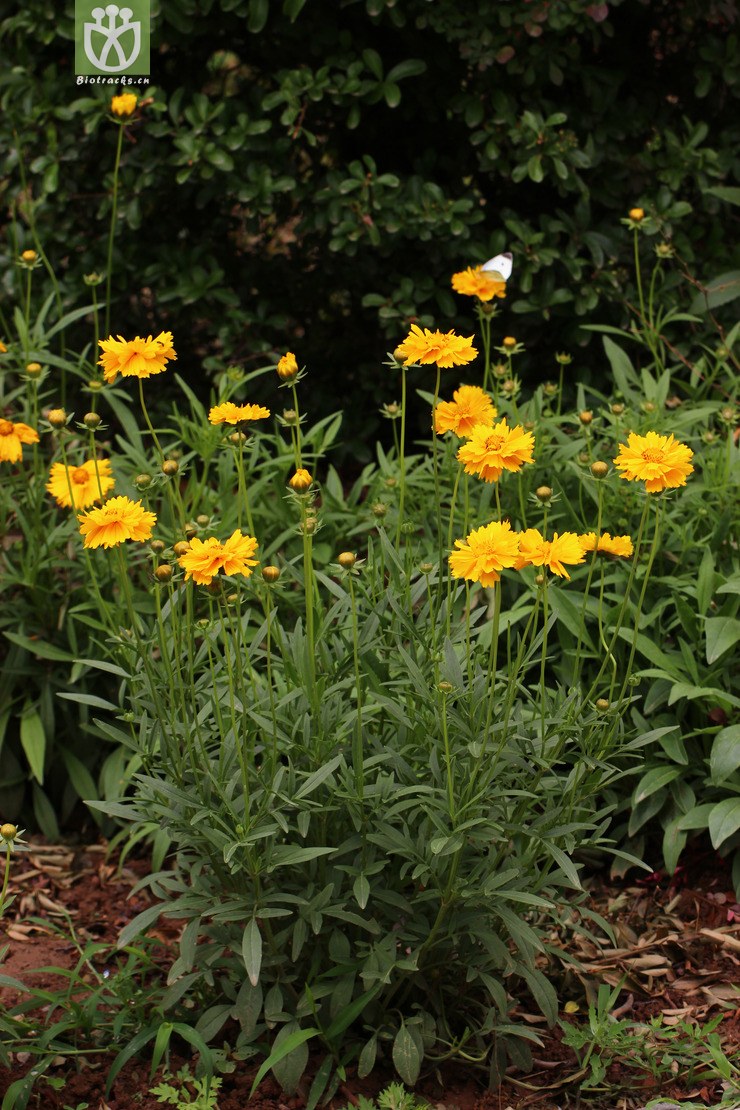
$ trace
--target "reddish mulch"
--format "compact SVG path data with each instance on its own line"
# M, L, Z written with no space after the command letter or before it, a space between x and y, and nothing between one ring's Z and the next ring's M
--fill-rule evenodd
M557 969L559 997L579 1005L571 1021L581 1021L602 982L624 985L616 1014L641 1022L661 1014L666 1025L687 1021L702 1024L719 1013L725 1014L719 1030L728 1057L740 1054L740 913L725 864L713 853L697 854L670 882L664 875L610 882L602 876L592 879L588 905L609 920L615 932L615 943L597 934L595 941L567 930L552 932L551 941L579 957L579 971ZM128 897L133 886L149 871L147 859L127 859L122 869L107 858L104 844L75 848L49 844L31 837L30 851L15 857L10 891L17 899L3 920L0 948L9 945L1 972L54 991L65 986L64 978L49 972L30 975L29 969L50 966L71 969L78 960L78 949L69 938L69 921L81 945L91 939L112 944L123 926L150 903L145 891ZM561 1043L561 1030L548 1030L541 1016L520 1011L511 1016L539 1030L544 1048L535 1049L532 1075L511 1074L499 1090L488 1092L478 1075L457 1065L444 1068L442 1079L422 1077L416 1092L441 1110L561 1110L568 1107L608 1106L608 1110L633 1110L655 1097L690 1099L708 1106L719 1105L723 1087L713 1079L695 1080L689 1089L678 1074L675 1084L659 1089L647 1087L642 1074L613 1065L607 1076L614 1090L623 1092L609 1102L579 1086L583 1076L573 1052ZM66 1078L59 1091L39 1080L28 1106L59 1110L86 1102L91 1110L158 1110L163 1105L148 1091L163 1075L150 1080L147 1051L122 1069L107 1102L104 1095L107 1072L115 1053L87 1056L76 1070L72 1060L60 1058L47 1074ZM303 1099L286 1097L269 1077L251 1100L249 1094L256 1068L244 1064L222 1078L218 1110L299 1110ZM361 1083L351 1078L335 1097L334 1108L355 1104L360 1093L371 1097L395 1078L389 1070ZM178 923L164 919L148 933L160 942L157 952L164 967L178 932ZM21 1052L14 1057L11 1069L0 1069L0 1096L33 1066L33 1059ZM20 999L10 988L1 988L0 1003L5 1011ZM188 1060L173 1054L169 1064L173 1073Z

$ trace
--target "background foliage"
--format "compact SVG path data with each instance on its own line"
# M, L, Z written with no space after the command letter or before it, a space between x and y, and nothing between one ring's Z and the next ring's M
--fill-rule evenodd
M349 437L362 426L366 442L375 430L357 395L369 398L383 353L399 339L409 316L448 325L456 310L447 274L508 247L515 253L515 275L510 296L517 336L529 345L523 375L540 380L551 373L553 352L581 346L579 373L603 366L602 352L577 325L585 312L622 325L633 297L618 220L630 204L643 204L701 281L730 269L738 162L740 62L736 46L737 9L729 0L642 3L637 0L586 5L580 0L518 4L418 0L327 3L323 0L168 0L168 4L153 3L152 99L124 143L113 327L131 333L167 326L177 334L182 369L192 383L223 362L259 363L265 351L292 347L315 369L314 388L330 410L340 381ZM102 269L116 135L104 117L110 89L74 86L73 5L31 0L0 21L0 45L12 62L0 75L0 191L4 215L34 211L39 234L69 302L79 301L82 274ZM2 265L8 290L12 268ZM456 318L460 331L474 322Z

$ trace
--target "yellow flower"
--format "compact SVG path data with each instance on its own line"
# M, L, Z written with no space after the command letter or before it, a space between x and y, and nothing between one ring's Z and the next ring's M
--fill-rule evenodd
M497 412L489 396L478 386L463 385L453 393L453 401L441 402L437 405L435 412L435 430L439 436L450 430L463 439L468 436L477 424L490 424L495 420Z
M526 463L533 463L534 436L531 432L527 432L520 426L510 429L505 419L492 426L481 424L471 429L468 442L460 447L457 453L458 460L464 464L466 474L476 474L487 482L497 481L504 470L516 472Z
M304 493L309 489L313 481L311 474L305 468L298 468L287 484L297 493Z
M441 369L469 363L476 357L478 352L472 345L472 336L468 337L457 336L453 330L448 333L435 332L412 325L409 334L395 351L395 357L407 366L415 363L424 365L436 363Z
M279 376L283 381L290 381L298 375L298 367L295 355L291 352L288 352L278 360L276 369Z
M177 356L172 346L173 337L171 332L162 332L155 338L149 336L145 339L138 336L128 342L119 335L117 340L112 337L99 341L103 353L98 362L103 368L105 381L112 385L118 373L125 377L135 376L141 379L163 372L169 360L175 360Z
M506 294L506 282L501 279L483 271L482 267L469 267L465 270L454 274L451 280L453 290L464 295L474 296L486 303L495 297L504 298Z
M131 92L127 92L114 96L111 101L110 107L112 114L122 118L131 116L136 109L138 100L137 95Z
M471 532L465 541L456 540L455 545L458 549L449 555L450 574L456 578L463 578L479 582L484 587L494 586L500 579L500 569L517 566L519 547L519 537L512 531L509 521L491 523Z
M155 514L143 508L141 501L134 502L125 496L118 496L111 499L102 506L91 510L80 517L80 533L84 538L84 548L111 547L128 540L142 542L150 539L156 519Z
M258 545L257 540L236 530L229 539L222 543L216 537L209 537L204 540L194 537L190 542L189 549L179 557L178 563L185 571L186 580L193 579L198 585L209 585L222 568L227 575L241 574L247 577L253 573L251 569L258 561L252 557Z
M39 442L39 436L37 432L23 422L14 423L5 419L0 419L0 462L18 462L22 456L22 444L33 444Z
M26 263L31 264L35 262L38 256L36 251L33 249L27 249L22 252L20 256L22 260Z
M61 462L53 464L46 487L60 506L67 508L84 509L98 500L102 500L101 493L105 495L114 487L115 481L111 474L111 465L108 459L90 459L76 467L67 467Z
M592 532L578 536L579 541L584 552L592 551L596 548L597 553L617 557L628 558L632 556L634 549L631 537L627 535L611 537L610 533L604 533L599 537L597 545L596 535Z
M575 533L567 532L560 535L556 532L551 541L546 541L538 530L533 528L527 530L519 536L519 558L516 569L529 565L548 567L555 574L569 580L570 576L566 570L564 564L577 565L584 562L585 554L578 537Z
M270 416L270 409L256 404L237 405L232 402L225 402L211 408L209 414L209 422L215 425L224 423L237 424L248 421L266 418Z
M693 456L691 449L675 440L672 434L666 437L652 431L643 436L633 433L628 434L628 444L619 446L619 453L614 462L616 468L621 471L620 478L633 481L645 481L645 491L652 493L685 485L686 479L694 470L690 462Z
M0 354L8 353L7 352L8 348L7 347L4 343L5 342L0 341Z
M638 207L630 209L628 215L631 220L637 223L641 222L645 218L645 213L643 209Z

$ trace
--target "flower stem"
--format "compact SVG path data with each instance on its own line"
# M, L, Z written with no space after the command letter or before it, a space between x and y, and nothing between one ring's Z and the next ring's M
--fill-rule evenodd
M113 174L113 185L111 215L107 250L106 283L105 324L104 330L107 337L110 332L112 261L113 247L117 215L119 175L124 126L119 126L119 130Z
M400 547L401 526L403 522L405 494L405 447L407 394L406 383L406 368L401 366L401 388L402 392L401 407L401 421L399 455L399 462L400 484L398 514L396 534L396 549Z

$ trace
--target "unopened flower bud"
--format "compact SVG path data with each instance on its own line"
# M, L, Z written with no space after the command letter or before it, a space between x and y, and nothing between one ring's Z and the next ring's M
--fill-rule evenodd
M337 560L340 566L345 569L350 569L356 564L356 556L353 552L343 551L339 555Z
M271 584L279 580L281 572L279 567L272 565L268 565L263 568L261 573L264 581Z
M583 410L578 413L580 423L583 425L590 425L593 420L593 412L590 410Z
M444 680L438 683L437 688L440 692L446 695L450 693L454 690L454 686L448 681Z
M542 484L535 492L535 495L540 502L544 504L551 500L553 492L551 487Z
M195 522L190 521L185 524L184 529L185 535L187 540L191 540L197 535L199 531L198 526Z
M401 344L393 351L393 358L399 363L403 363L405 357L405 353Z
M390 402L392 403L387 403L382 406L381 412L386 418L394 419L401 415L401 406L396 402Z
M602 461L595 461L591 466L591 473L593 477L599 480L604 479L608 475L609 469L608 464Z
M97 392L103 388L103 383L98 379L90 379L87 383L87 388L93 392Z
M405 521L401 526L401 532L405 535L410 535L415 533L416 527L414 523L410 521Z
M308 491L313 481L311 474L305 468L298 468L289 481L288 484L293 491L299 493L304 493Z
M215 577L207 584L206 588L211 595L218 596L222 593L223 584L220 578Z
M165 549L166 544L162 541L157 539L150 541L149 547L151 551L155 554L161 554Z
M173 573L172 568L169 564L160 564L155 571L155 576L158 582L163 583L169 582L172 578Z
M144 473L142 473L135 476L134 483L138 491L142 491L146 489L151 485L152 479L151 475Z
M504 381L501 386L502 392L509 395L513 395L517 392L518 386L517 382L513 379L509 378Z
M564 366L569 365L572 361L572 356L564 352L558 352L555 356L555 360L559 365Z
M425 576L430 574L434 569L434 564L430 562L421 562L419 569Z
M542 573L538 573L535 578L535 583L538 587L544 585L546 580L546 576Z
M245 432L238 430L229 435L229 441L236 446L247 441L248 436Z
M658 244L654 247L656 256L660 259L668 259L673 257L674 253L674 249L671 244L664 242Z
M38 256L36 251L33 249L27 249L22 252L20 256L23 261L28 264L31 264L35 262Z
M26 365L25 371L27 376L32 379L36 379L42 374L42 366L37 362L31 362Z
M546 396L550 397L555 396L558 392L558 385L555 383L549 381L544 383L543 388L543 392Z
M317 526L317 519L311 515L303 522L302 529L303 533L307 535L312 535L316 532Z
M84 415L83 420L84 425L90 430L93 431L98 428L102 419L99 413L93 412L89 412Z
M595 703L595 707L601 712L605 712L610 708L610 703L608 699L602 698L598 698Z
M498 378L506 377L509 367L504 363L495 363L492 368L494 376Z
M717 439L716 433L708 429L702 436L703 442L708 445L715 443Z
M18 834L18 830L16 826L10 823L4 823L0 828L0 837L7 843L12 842Z
M735 423L735 409L731 406L724 406L719 413L719 417L722 422L729 424Z
M373 515L377 518L383 518L386 514L389 508L382 502L377 502L373 504L372 509Z
M392 476L388 476L384 481L385 486L390 489L395 488L398 483L396 478Z
M93 287L101 284L104 279L103 275L96 272L92 272L83 276L83 281L86 286Z
M185 541L179 541L173 545L173 549L174 553L177 557L181 557L187 553L190 549L190 544Z
M622 403L615 403L611 405L611 412L613 415L620 416L624 413L625 409L625 405Z
M59 408L50 410L47 415L47 420L52 427L56 429L61 429L67 426L67 415L64 409Z
M169 477L171 477L177 474L179 470L179 463L174 459L168 459L163 462L161 467L162 473Z
M480 302L479 306L478 306L483 316L493 316L497 310L495 304L492 302Z
M295 356L292 352L288 352L280 358L276 368L278 375L282 381L292 381L297 375L299 370Z
M636 207L629 210L628 216L633 222L638 223L642 221L645 217L645 213L643 209L639 207Z
M517 341L515 337L511 336L505 336L502 340L502 346L506 351L511 351L517 346Z
M297 412L293 409L289 408L284 410L282 416L283 420L286 424L291 425L297 423Z
M199 526L204 527L208 524L210 520L210 516L206 514L200 514L196 517L196 521Z
M642 402L640 408L641 406L642 411L648 414L652 413L656 410L656 406L654 402L650 400L645 400L647 401Z

